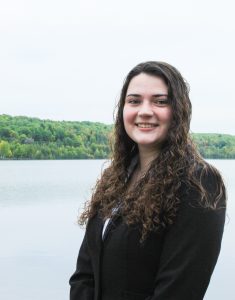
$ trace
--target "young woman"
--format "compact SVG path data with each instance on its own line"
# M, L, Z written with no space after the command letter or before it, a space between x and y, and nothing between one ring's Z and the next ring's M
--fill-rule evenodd
M70 300L199 300L203 299L219 254L225 218L226 197L224 184L218 171L202 159L192 143L189 133L191 114L191 106L188 87L181 75L174 67L166 63L150 61L135 66L127 76L122 89L116 119L112 163L103 173L88 204L80 217L80 224L87 224L85 236L79 252L76 271L70 279L71 290Z

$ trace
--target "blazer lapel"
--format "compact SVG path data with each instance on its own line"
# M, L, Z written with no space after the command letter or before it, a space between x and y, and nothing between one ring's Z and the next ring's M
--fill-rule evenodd
M118 225L118 221L119 221L121 217L119 213L118 212L116 213L110 218L109 223L108 223L102 238L103 242L107 239L107 238L112 232L116 227Z
M118 221L119 221L121 217L120 213L121 205L121 201L119 201L119 204L117 208L115 210L114 208L113 214L111 217L103 235L103 237L101 232L101 240L104 242L111 233L116 227L118 225ZM129 167L127 171L126 183L127 183L129 179L137 165L139 160L139 156L137 154L132 160ZM103 224L102 228L104 226L104 222Z

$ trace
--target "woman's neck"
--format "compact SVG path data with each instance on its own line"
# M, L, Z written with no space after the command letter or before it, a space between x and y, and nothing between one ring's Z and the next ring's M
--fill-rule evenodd
M139 147L139 169L142 174L147 172L148 169L152 161L159 155L160 151L161 150L156 150L156 148L147 148Z
M140 179L144 177L147 172L152 161L158 156L159 152L155 150L157 149L155 148L150 150L149 148L145 149L139 147L139 162L137 166L132 173L129 182L128 180L128 184L127 191L133 190L131 189L136 186L136 184Z

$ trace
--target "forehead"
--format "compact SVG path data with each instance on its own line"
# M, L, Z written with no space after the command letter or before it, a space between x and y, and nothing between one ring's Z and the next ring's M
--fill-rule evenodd
M140 94L148 94L167 93L168 89L166 84L162 78L157 76L142 73L132 78L128 86L127 91L127 95L131 93Z

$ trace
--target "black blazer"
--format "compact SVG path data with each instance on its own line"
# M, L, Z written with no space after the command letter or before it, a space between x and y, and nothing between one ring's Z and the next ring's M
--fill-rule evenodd
M210 210L200 206L196 192L184 190L182 193L181 202L175 223L167 228L158 232L151 232L144 243L140 243L140 229L138 225L132 226L126 225L121 216L116 215L106 230L104 242L102 238L103 221L97 215L90 220L79 252L76 271L70 279L70 300L190 300L202 300L207 288L220 251L225 217L225 208ZM206 185L213 191L210 181L206 181Z

